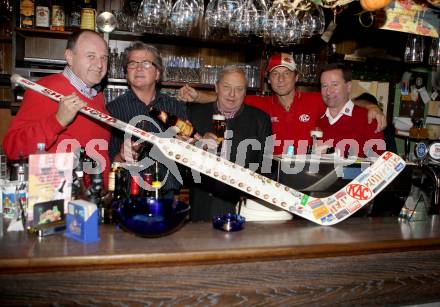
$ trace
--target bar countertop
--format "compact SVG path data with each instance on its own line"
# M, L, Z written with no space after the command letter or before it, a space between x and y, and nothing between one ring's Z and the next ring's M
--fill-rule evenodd
M0 272L20 270L36 271L54 268L65 270L91 267L134 266L167 266L171 264L199 264L286 259L316 258L416 250L440 249L440 216L431 216L425 221L399 223L396 218L351 218L331 227L319 226L305 220L298 219L287 222L247 222L243 231L229 233L214 229L210 223L188 223L175 233L161 238L142 238L126 232L113 225L100 225L100 242L83 244L58 234L41 238L21 232L3 232L0 242Z
M164 306L274 306L333 305L337 306L374 305L400 306L404 304L440 303L440 216L430 216L427 221L399 223L396 218L350 218L335 226L328 227L318 226L304 220L297 219L287 222L247 223L241 232L229 233L214 229L210 223L189 223L172 235L154 239L141 238L112 226L100 226L100 242L83 244L67 238L60 234L39 238L30 236L23 232L4 232L0 238L0 306L26 305L87 306L129 305Z

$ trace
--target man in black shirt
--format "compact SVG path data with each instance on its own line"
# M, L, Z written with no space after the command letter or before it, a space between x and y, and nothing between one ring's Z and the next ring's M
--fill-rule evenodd
M225 139L222 144L221 155L229 160L256 171L261 172L264 155L266 153L271 155L273 148L271 122L269 116L264 112L256 108L242 104L246 94L247 82L245 72L237 66L227 66L219 73L218 80L215 86L218 98L216 102L205 104L194 104L188 106L188 118L197 130L199 134L204 135L204 139L216 140L217 136L213 134L213 123L212 118L214 114L222 114L226 119L226 128ZM217 215L235 211L235 206L242 192L206 176L202 176L201 183L192 185L190 192L191 216L192 221L208 220ZM270 175L270 170L266 170L266 176Z
M127 55L127 61L125 64L127 80L130 88L126 93L112 101L106 106L111 116L115 117L125 122L130 123L143 130L155 133L161 133L166 131L166 127L161 123L148 116L150 109L153 108L175 115L183 119L187 119L186 108L185 104L180 103L174 98L156 91L156 85L159 81L163 70L162 60L159 52L156 47L140 42L134 42L131 46L126 49ZM110 160L118 162L123 162L137 160L143 160L147 165L151 166L153 162L149 157L160 162L159 174L160 180L167 180L162 184L161 192L163 197L173 197L173 194L180 188L181 176L175 163L167 159L161 154L159 150L144 142L140 145L134 145L130 138L126 136L124 144L124 133L118 130L113 129L109 147ZM143 115L140 119L138 115Z

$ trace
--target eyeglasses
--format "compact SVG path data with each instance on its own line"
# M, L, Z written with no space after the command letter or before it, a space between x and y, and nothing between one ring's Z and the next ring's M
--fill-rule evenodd
M136 69L140 64L142 68L147 69L152 68L150 67L155 67L157 66L153 63L149 61L144 61L140 62L136 61L129 61L127 64L127 68L130 69Z

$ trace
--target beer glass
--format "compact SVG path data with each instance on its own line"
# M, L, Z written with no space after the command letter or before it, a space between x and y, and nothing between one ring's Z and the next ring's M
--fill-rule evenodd
M217 143L220 145L224 138L224 134L226 129L226 125L225 116L221 114L214 114L212 118L213 122L213 126L212 133L216 135L217 137Z

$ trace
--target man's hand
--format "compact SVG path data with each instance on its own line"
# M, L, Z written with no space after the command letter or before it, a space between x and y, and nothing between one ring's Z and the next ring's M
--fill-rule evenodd
M121 146L120 152L114 157L114 162L134 162L138 160L140 150L143 144L142 143L136 144L136 142L132 142L130 138L124 140L124 142Z
M215 152L218 146L217 137L216 135L210 132L208 132L204 134L203 138L202 138L197 142L201 142L201 148L208 151Z
M199 94L197 90L186 84L184 86L180 88L176 97L179 100L185 102L194 102L198 100Z
M71 95L63 97L60 102L57 110L56 117L59 123L64 127L68 126L74 119L79 110L88 105L84 101L79 98L75 93L71 94Z
M384 114L378 106L372 105L372 106L368 108L368 122L370 125L372 121L374 118L377 122L377 127L375 131L377 133L384 130L386 128L387 124L386 116Z

